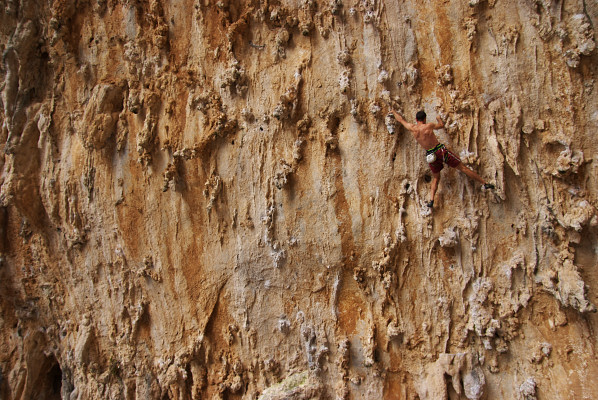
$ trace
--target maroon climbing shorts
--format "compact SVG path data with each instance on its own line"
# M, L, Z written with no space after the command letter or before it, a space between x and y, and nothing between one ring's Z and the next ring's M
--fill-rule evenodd
M444 167L444 163L455 169L461 162L460 158L456 155L447 149L444 144L440 144L426 152L427 155L433 153L436 155L436 159L433 163L429 163L430 168L433 173L439 173Z

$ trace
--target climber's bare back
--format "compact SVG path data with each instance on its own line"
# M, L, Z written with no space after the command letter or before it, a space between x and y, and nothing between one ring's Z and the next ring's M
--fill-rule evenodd
M416 141L426 150L434 148L439 142L435 135L433 131L436 127L437 124L431 123L419 123L417 124L412 124L411 123L412 127L408 129L411 131Z
M412 133L416 141L426 150L434 148L439 142L434 133L434 129L441 129L444 125L439 117L437 117L438 123L427 123L419 121L415 124L409 123L402 118L403 117L391 108L391 111L399 122Z

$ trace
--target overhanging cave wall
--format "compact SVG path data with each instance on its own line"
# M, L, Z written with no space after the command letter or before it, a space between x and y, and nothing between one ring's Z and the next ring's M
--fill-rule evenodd
M596 2L531 0L363 1L158 1L8 0L0 3L0 93L0 170L0 396L4 399L255 399L310 398L383 399L590 399L596 396L597 263L598 125L597 55L594 29L598 16ZM408 132L387 117L389 101L411 121L419 108L447 120L438 137L498 189L487 192L454 170L444 170L433 214L427 208L430 173L421 150Z

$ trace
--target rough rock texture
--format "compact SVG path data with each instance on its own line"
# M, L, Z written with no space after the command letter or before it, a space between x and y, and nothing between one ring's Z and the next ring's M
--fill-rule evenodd
M359 0L195 0L159 1L7 0L0 2L0 171L0 399L273 399L277 398L402 399L592 399L598 392L597 332L598 260L598 100L597 3L593 1L503 0L391 1ZM387 115L389 101L411 121L419 108L447 119L439 138L498 189L487 192L455 170L444 170L433 214L423 205L428 198L430 175L422 150L408 133Z

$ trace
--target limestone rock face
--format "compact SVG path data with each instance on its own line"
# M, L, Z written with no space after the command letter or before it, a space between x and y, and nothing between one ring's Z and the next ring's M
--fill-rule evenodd
M598 289L598 106L596 33L598 5L595 1L537 1L223 0L164 1L5 0L0 8L0 393L2 399L414 399L591 399L598 393L597 317ZM424 153L410 133L388 115L390 105L412 123L417 110L425 110L431 123L440 115L446 123L437 138L497 189L482 190L479 183L448 167L443 171L433 211L428 208L431 174Z

